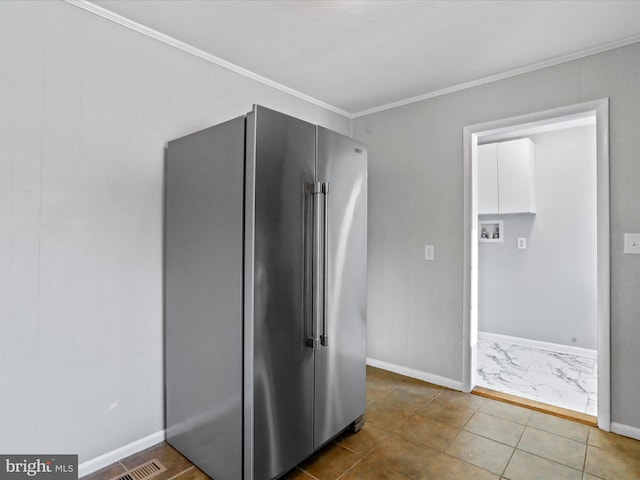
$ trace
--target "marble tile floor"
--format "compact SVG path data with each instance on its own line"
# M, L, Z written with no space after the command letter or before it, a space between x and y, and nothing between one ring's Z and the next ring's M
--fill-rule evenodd
M283 476L283 480L504 480L559 480L640 479L640 441L605 432L595 428L486 398L454 391L368 366L366 424L358 434L344 433L309 459ZM156 476L152 480L207 480L207 476L166 443L161 443L87 476L82 480L109 480L153 458L163 463L169 469Z
M590 415L597 416L597 359L555 352L505 342L479 338L477 360L477 385L501 392L510 394Z

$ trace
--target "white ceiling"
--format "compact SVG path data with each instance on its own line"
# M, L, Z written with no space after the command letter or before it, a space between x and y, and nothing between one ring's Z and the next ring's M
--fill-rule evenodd
M418 97L422 98L553 64L640 40L640 0L608 1L528 1L384 1L380 0L340 1L295 1L95 0L92 5L82 0L67 0L86 8L97 6L177 40L233 65L276 83L331 106L336 110L355 115Z

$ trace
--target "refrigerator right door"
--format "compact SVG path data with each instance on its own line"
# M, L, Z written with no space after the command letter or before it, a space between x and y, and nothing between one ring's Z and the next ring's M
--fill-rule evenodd
M314 361L313 350L306 346L305 290L304 233L305 185L312 184L314 177L316 132L313 124L258 106L247 118L249 144L246 170L247 188L245 236L254 239L248 243L254 248L245 254L246 282L250 283L245 294L253 303L248 309L245 327L245 376L249 377L245 387L246 404L254 411L245 411L245 460L244 479L249 480L270 480L293 468L312 453L313 391Z
M367 274L367 152L366 145L351 138L318 126L317 141L317 161L316 180L326 185L326 212L323 211L323 224L326 229L326 287L323 292L326 318L325 325L326 345L316 351L315 369L314 449L319 448L365 412Z

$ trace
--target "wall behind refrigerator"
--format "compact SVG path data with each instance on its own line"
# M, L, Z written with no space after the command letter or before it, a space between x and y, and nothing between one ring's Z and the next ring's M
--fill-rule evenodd
M166 141L247 112L255 102L347 134L351 120L190 55L63 2L0 2L0 157L0 388L0 453L78 453L81 463L145 437L159 438L164 427L163 408L162 215L164 146Z
M479 220L503 219L504 223L504 243L480 242L478 246L479 261L478 278L478 327L481 331L596 350L596 247L596 129L595 124L528 136L535 144L536 172L536 214L480 215ZM527 248L523 250L517 248L517 237L526 237Z

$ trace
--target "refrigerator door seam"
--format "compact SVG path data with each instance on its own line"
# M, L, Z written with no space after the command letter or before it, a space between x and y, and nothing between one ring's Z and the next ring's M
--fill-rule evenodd
M244 377L243 382L244 413L243 418L244 451L243 468L243 478L247 480L254 478L254 406L253 402L254 390L254 360L253 356L254 346L253 330L254 318L254 279L255 257L254 245L255 229L255 192L256 124L257 110L254 106L254 111L248 114L245 121L245 169L244 228L245 253L244 258L244 285L243 344L244 348L243 357L244 364L243 373Z

